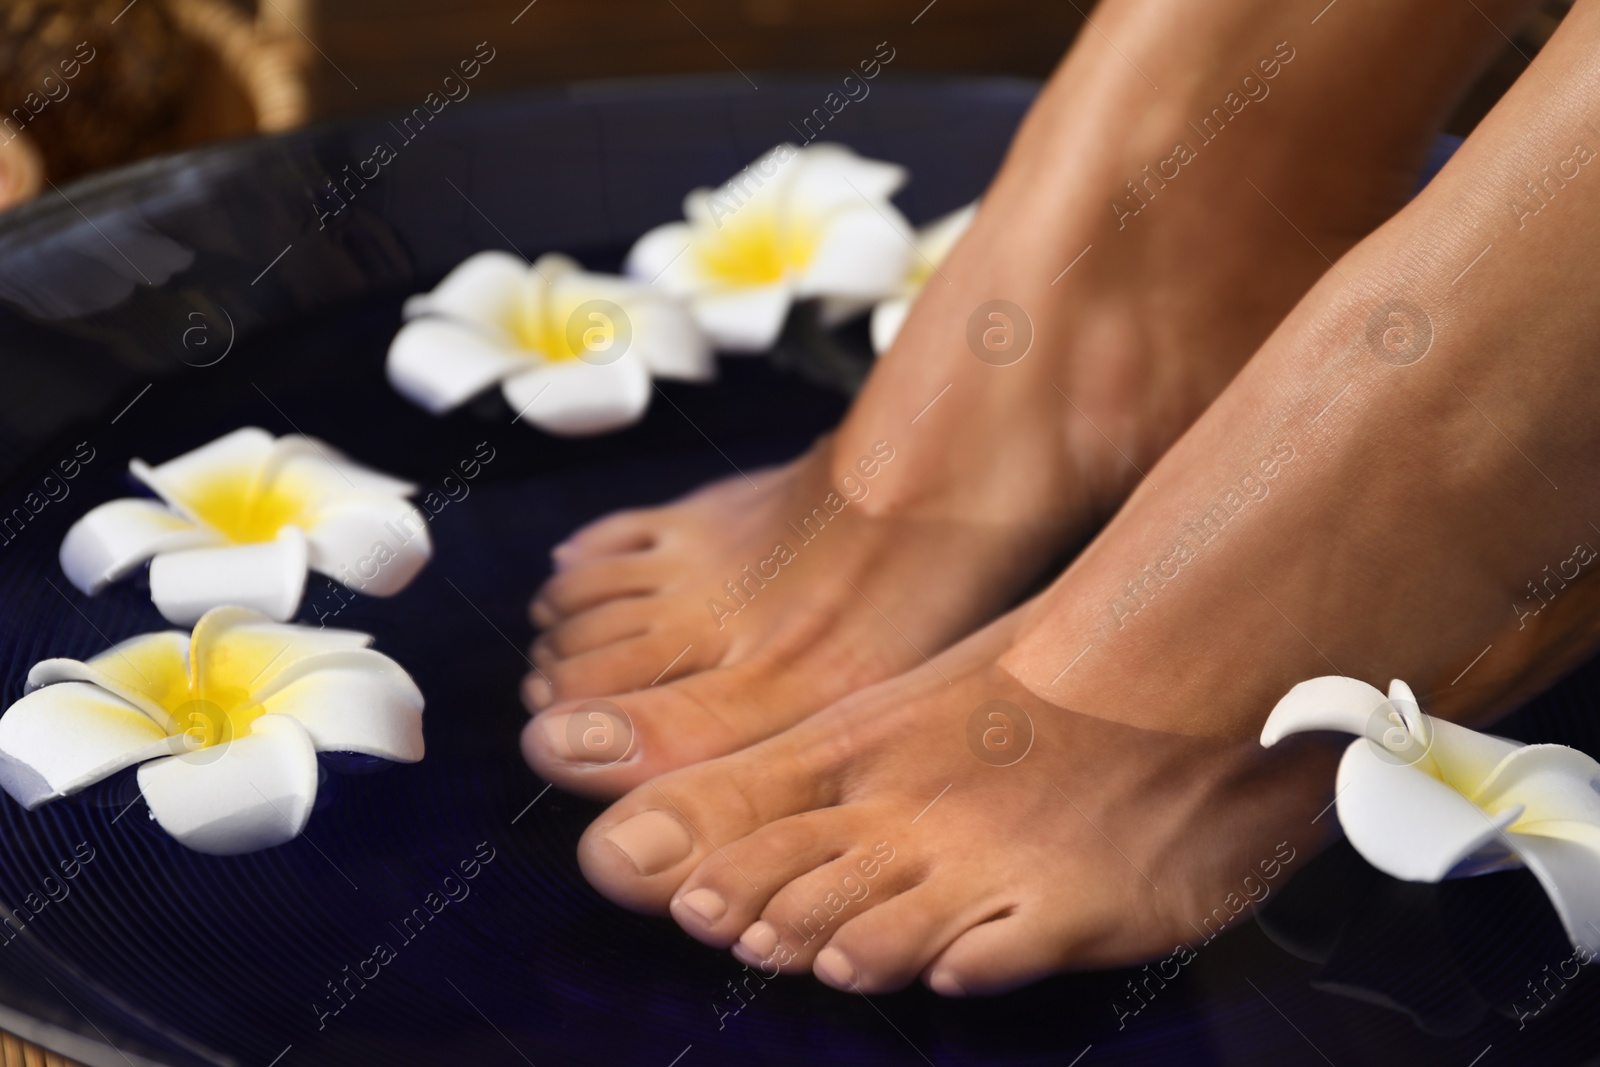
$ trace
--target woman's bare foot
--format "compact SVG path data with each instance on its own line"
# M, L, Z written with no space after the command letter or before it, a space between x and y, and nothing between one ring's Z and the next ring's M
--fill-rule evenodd
M1263 751L1255 739L1270 708L1292 684L1322 673L1412 681L1429 711L1481 723L1600 646L1600 532L1591 524L1600 514L1600 312L1591 296L1600 282L1600 182L1582 168L1600 165L1588 116L1600 102L1600 8L1578 7L1539 59L1540 72L1523 79L1424 196L1337 264L1052 590L912 673L861 692L753 748L652 780L613 806L584 834L579 858L588 879L613 900L640 910L666 910L693 935L770 970L812 970L828 984L871 993L921 978L942 994L994 992L1057 970L1194 951L1332 828L1326 807L1337 748L1313 737ZM1505 195L1547 162L1563 181L1508 212Z
M974 227L934 280L839 430L789 467L720 483L672 505L615 515L588 527L556 551L558 568L532 606L541 628L524 697L539 714L523 737L525 754L539 773L574 791L612 797L657 773L753 744L856 689L910 668L1007 607L1046 563L1109 514L1178 433L1201 412L1325 264L1404 201L1437 119L1496 31L1477 14L1442 13L1427 0L1392 5L1347 23L1329 16L1310 38L1304 18L1255 0L1211 13L1134 0L1096 12L1101 34L1086 34L1030 116ZM969 323L998 297L1024 310L1034 337L1026 358L1001 367L969 350ZM1345 44L1391 41L1406 64L1351 66ZM1402 46L1413 23L1450 42L1443 59L1417 58ZM1208 36L1226 42L1205 68L1195 67L1193 41ZM1310 127L1320 134L1286 152L1282 145ZM1174 142L1191 144L1193 156L1176 163Z
M1313 824L1334 759L1309 747L1290 758L1266 753L1251 739L1212 739L1134 728L1049 706L994 665L1028 610L1024 607L907 675L869 688L756 747L663 776L623 798L587 831L578 855L585 874L607 897L639 911L669 911L688 933L768 974L810 971L837 988L871 993L895 989L921 976L939 993L996 993L1070 965L1108 965L1167 952L1220 931L1319 838L1327 823Z

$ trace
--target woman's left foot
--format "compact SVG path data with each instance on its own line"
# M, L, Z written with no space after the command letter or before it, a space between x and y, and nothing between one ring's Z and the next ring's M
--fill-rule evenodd
M590 827L579 849L587 878L614 901L638 910L669 911L688 933L769 974L811 971L830 986L869 993L896 989L919 977L944 995L992 994L1070 966L1110 965L1198 943L1223 929L1316 842L1331 820L1313 824L1333 764L1328 752L1303 746L1294 757L1264 753L1252 739L1215 739L1139 729L1057 708L1039 699L994 664L1023 620L1019 612L1000 621L915 672L871 688L756 747L664 776L635 790Z

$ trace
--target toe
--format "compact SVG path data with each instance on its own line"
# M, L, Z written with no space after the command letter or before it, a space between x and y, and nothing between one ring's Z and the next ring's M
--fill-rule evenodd
M935 878L912 887L851 918L835 931L826 948L817 957L812 968L819 979L835 988L873 994L900 989L916 979L945 948L977 922L1003 909L1004 905L964 887L958 888L951 880Z
M831 805L836 799L836 777L831 771L821 771L792 746L775 741L727 758L687 768L646 783L607 810L585 832L577 850L580 866L589 883L612 901L635 910L663 913L691 873L717 851L767 825L797 813Z
M565 659L553 659L547 665L533 657L552 685L552 701L580 701L589 697L626 693L656 685L670 674L714 665L714 649L706 649L707 656L701 659L693 645L684 645L682 636L663 633L646 633L640 637L633 637Z
M550 627L537 642L559 657L570 657L646 633L651 627L651 622L661 614L661 604L650 597L625 597L603 603L592 610L578 613Z
M569 791L602 799L613 799L659 775L747 748L759 741L773 728L782 729L792 718L765 704L746 667L706 669L670 684L665 683L614 696L542 705L531 701L548 697L537 678L523 692L535 712L547 706L523 732L523 751L531 766L544 778ZM589 736L607 743L584 747L570 742L573 736ZM657 649L653 663L662 663L680 650ZM564 683L564 676L551 675L553 694ZM581 732L600 727L613 731L585 735ZM575 720L569 717L581 709L586 717ZM692 651L678 665L694 661ZM557 665L558 672L577 659ZM599 658L610 650L587 654ZM626 740L612 743L611 735Z
M551 558L559 569L609 556L648 549L655 544L658 534L658 514L652 509L634 509L611 514L578 530L565 541L551 548Z
M545 627L555 625L570 616L616 598L647 595L659 591L671 575L671 568L654 553L635 553L571 565L555 573L539 591L529 612L537 625Z
M839 809L807 810L761 827L753 833L718 850L692 872L671 901L671 913L688 934L716 947L730 947L758 919L776 894L786 886L853 850L855 820Z
M525 675L520 692L525 709L531 714L536 714L554 702L554 689L547 675L536 665L535 670Z
M927 967L922 977L931 990L945 996L984 995L1006 992L1060 971L1077 953L1072 946L1081 942L1081 936L1061 929L1061 924L1048 921L1038 909L1022 909L1003 917L977 924L955 938Z
M733 954L748 966L799 974L817 968L819 974L827 973L829 984L847 990L852 989L857 975L848 958L829 951L831 939L846 924L890 900L914 883L914 872L906 862L884 864L877 855L895 855L886 841L871 842L858 835L838 857L791 881L772 896L757 921L742 932ZM864 834L881 820L856 820Z

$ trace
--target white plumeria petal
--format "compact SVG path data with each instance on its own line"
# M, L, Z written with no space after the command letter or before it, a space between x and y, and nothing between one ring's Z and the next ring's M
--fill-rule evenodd
M1540 744L1519 747L1505 756L1491 772L1480 780L1469 796L1480 806L1495 811L1515 805L1521 806L1525 811L1515 826L1518 831L1539 832L1533 827L1545 821L1580 822L1600 826L1600 763L1583 752L1563 745Z
M86 594L97 594L105 585L120 578L158 553L220 543L221 537L178 514L162 503L145 499L131 498L110 501L92 509L71 526L59 550L60 565L70 581Z
M434 415L454 408L512 374L526 370L528 358L500 337L459 321L435 318L422 318L404 324L391 342L386 363L387 378L398 392Z
M183 736L171 736L142 710L90 682L68 681L34 690L13 704L0 720L0 787L27 808L69 795L124 768L152 758L183 751Z
M1455 789L1414 766L1384 757L1375 743L1360 738L1348 747L1340 764L1336 784L1338 818L1352 846L1375 867L1403 881L1438 882L1465 859L1502 838L1504 827Z
M1414 693L1407 683L1399 679L1393 679L1388 690L1388 699L1401 716L1408 730L1415 736L1424 736L1428 727L1428 720L1422 711Z
M645 365L630 353L626 353L605 365L573 360L550 363L509 378L502 386L508 403L519 413L519 418L548 432L568 437L599 433L625 426L637 420L648 406L652 387Z
M825 227L822 238L809 263L796 281L796 295L803 297L826 295L878 299L894 295L901 287L903 278L916 254L911 242L911 226L892 205L861 205L847 205L836 212Z
M586 307L591 320L577 323L579 335L599 311L589 306L593 301L608 301L627 319L626 325L610 324L613 338L619 329L627 331L627 352L637 357L654 376L688 380L709 380L715 373L714 359L705 338L682 304L647 284L627 278L584 272L568 258L549 254L535 264L552 279L549 296L551 314L570 331ZM601 363L609 353L589 351L578 357Z
M902 326L918 293L949 254L976 216L978 203L973 202L932 222L919 231L914 241L916 254L911 260L901 285L900 295L881 302L873 310L870 333L875 353L881 355L891 346Z
M787 202L805 167L804 161L807 154L791 144L780 144L759 157L717 188L696 188L684 197L683 214L690 223L703 228L719 229L730 219L747 208L752 208L752 213L777 210ZM845 189L842 183L834 182L836 188Z
M907 170L899 165L863 158L844 146L832 143L809 145L795 160L781 166L786 169L793 166L795 175L785 191L790 208L819 215L826 215L845 207L858 206L868 202L881 207L904 186L908 176Z
M544 286L554 287L571 280L575 275L597 280L610 280L631 286L630 282L620 277L594 274L588 274L576 260L569 256L561 253L546 253L533 262L531 268L524 264L524 272L531 271Z
M1576 829L1567 837L1542 836L1514 833L1510 835L1522 860L1538 879L1549 897L1573 944L1594 953L1600 951L1600 857L1600 842L1593 826L1586 826L1580 831Z
M1473 730L1450 722L1429 717L1426 721L1428 752L1427 759L1418 761L1418 766L1470 797L1474 797L1480 785L1506 757L1524 746L1520 743Z
M315 799L319 771L311 736L296 719L281 714L261 716L250 724L250 732L225 743L143 764L137 774L142 795L156 821L179 842L196 851L219 855L239 854L287 842L303 831Z
M361 632L280 623L249 609L231 606L209 611L186 638L185 661L191 683L208 677L224 688L252 692L259 700L272 693L277 685L296 676L315 658L338 652L368 649L374 638Z
M191 549L163 554L152 561L150 572L151 600L164 617L175 624L191 625L218 604L231 604L256 610L282 622L293 616L300 602L307 577L307 537L297 526L284 527L274 542Z
M307 532L309 567L365 594L384 597L399 593L424 567L433 553L425 513L406 500L392 497L363 497L342 501L324 508Z
M528 266L520 257L504 251L490 250L469 256L449 272L432 291L408 297L403 308L403 316L408 319L427 314L440 315L467 322L500 323L506 322L523 297L529 282Z
M781 333L792 298L791 287L786 280L765 286L710 292L694 297L690 303L691 312L697 324L720 350L736 353L756 353L771 348Z
M869 324L869 333L874 352L880 356L888 350L902 328L914 301L909 297L899 297L882 301L873 308Z
M322 440L302 435L287 435L276 440L259 476L263 482L284 481L294 483L296 489L309 496L322 500L338 499L353 494L368 494L397 497L409 496L418 490L416 484L372 469L356 462Z
M628 310L632 323L631 351L654 377L692 381L709 381L716 376L716 364L705 336L683 305L658 299L640 299L631 304Z
M270 455L274 445L274 437L264 430L254 427L245 427L226 434L169 461L152 466L139 459L129 462L132 474L180 513L199 521L188 503L213 484L239 476L240 472L258 472Z
M121 698L143 711L155 722L170 730L176 728L176 722L162 703L163 699L176 697L178 689L163 690L163 684L186 687L189 667L190 636L177 630L140 635L115 644L109 649L85 662L64 658L48 659L35 664L29 671L26 684L29 691L54 684L73 681L89 682Z
M1341 676L1321 676L1297 684L1276 704L1263 726L1259 742L1268 748L1290 734L1318 730L1328 730L1365 736L1370 728L1373 714L1388 700L1384 693L1366 682Z
M671 222L651 229L638 239L628 254L624 269L629 276L647 284L652 284L675 296L686 296L704 284L704 277L697 268L697 258L689 253L693 242L693 228L686 222Z
M400 762L415 762L424 756L422 724L423 697L408 674L392 660L370 649L328 652L290 667L274 684L271 694L261 701L268 713L292 716L306 728L318 751L344 751L373 755Z

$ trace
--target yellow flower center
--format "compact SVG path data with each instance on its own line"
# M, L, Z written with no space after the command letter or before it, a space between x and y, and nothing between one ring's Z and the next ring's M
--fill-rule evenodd
M568 328L568 315L561 314L547 294L544 299L523 301L517 309L510 324L510 333L520 347L539 356L544 361L561 362L579 359L586 349L573 347Z
M297 487L292 477L278 476L264 488L256 485L253 473L216 477L185 496L183 502L203 522L237 544L271 542L283 527L291 525L306 527L311 524L311 495L302 487Z
M284 639L232 631L222 639L190 644L189 656L197 661L193 670L186 665L181 644L154 634L150 640L134 642L96 659L96 666L161 707L172 721L164 726L169 736L183 736L189 752L248 736L252 722L268 712L255 695L271 667L283 668L292 650Z
M176 721L176 728L169 730L170 735L184 735L187 749L192 751L224 743L248 734L251 723L265 713L265 709L250 700L248 694L219 692L213 689L208 696L197 696L169 710Z
M750 203L720 218L721 225L699 235L694 248L701 269L715 279L732 287L747 287L769 285L781 280L786 274L802 270L812 261L819 243L819 227L791 218L787 226L772 209Z

